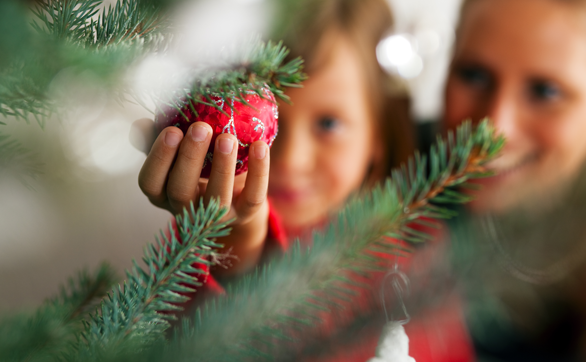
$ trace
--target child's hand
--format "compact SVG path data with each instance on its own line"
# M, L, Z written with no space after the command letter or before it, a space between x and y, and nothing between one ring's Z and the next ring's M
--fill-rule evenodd
M268 208L267 193L269 173L269 149L265 142L257 141L250 146L249 168L248 173L235 177L238 144L236 138L230 134L219 135L216 141L211 174L209 180L200 180L200 175L212 135L212 128L204 122L197 122L190 127L185 136L179 128L171 127L164 129L156 139L139 174L139 186L151 203L170 212L175 215L183 212L183 207L188 207L191 201L197 202L201 196L206 204L212 197L219 198L221 205L230 208L227 219L235 218L231 235L221 240L227 250L232 249L230 253L238 258L224 274L234 274L246 271L257 263L262 251L268 228ZM138 120L133 126L133 133L142 133L148 141L151 129L144 120Z

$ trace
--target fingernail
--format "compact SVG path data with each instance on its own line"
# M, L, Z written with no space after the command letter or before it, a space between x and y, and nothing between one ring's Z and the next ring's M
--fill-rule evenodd
M228 138L221 138L218 143L219 149L221 153L227 154L231 154L234 146L234 142L232 139Z
M266 154L266 146L263 144L257 144L254 150L254 154L257 159L261 160L265 158Z
M178 134L174 132L167 132L165 136L165 142L168 146L172 147L176 147L180 142L182 138L181 135Z
M209 133L208 129L202 126L198 125L191 127L191 135L194 141L197 142L201 142L205 141Z

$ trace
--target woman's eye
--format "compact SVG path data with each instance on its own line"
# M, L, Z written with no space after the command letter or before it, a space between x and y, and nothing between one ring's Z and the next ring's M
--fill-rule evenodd
M330 116L326 116L321 118L317 121L317 127L320 132L331 132L336 131L340 126L340 121Z
M489 88L491 85L491 77L488 71L478 66L462 66L456 69L456 73L461 80L465 83L478 88Z
M551 82L538 80L536 81L532 81L529 86L529 95L530 99L537 101L548 101L553 100L561 96L561 89Z

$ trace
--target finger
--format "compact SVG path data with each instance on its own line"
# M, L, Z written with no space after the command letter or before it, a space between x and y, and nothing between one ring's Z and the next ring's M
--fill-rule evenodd
M149 152L156 138L155 127L154 121L153 120L146 118L133 121L129 135L129 140L132 145L138 150L148 155Z
M261 141L257 141L250 146L249 159L249 167L244 188L242 190L235 206L236 212L240 221L245 222L251 217L257 213L265 202L267 197L269 177L270 161L270 152L267 144Z
M232 201L233 189L238 146L236 138L230 134L221 134L216 139L211 172L204 199L207 204L212 197L219 198L221 206L225 207L229 207Z
M183 133L178 128L172 127L168 127L158 136L139 174L139 187L152 203L160 207L166 207L167 202L166 189L166 181L180 144L183 138Z
M189 205L191 201L196 201L199 196L199 191L198 182L205 159L211 138L212 132L211 126L204 122L197 122L190 126L180 146L175 163L170 173L166 189L169 202L172 208L178 212Z

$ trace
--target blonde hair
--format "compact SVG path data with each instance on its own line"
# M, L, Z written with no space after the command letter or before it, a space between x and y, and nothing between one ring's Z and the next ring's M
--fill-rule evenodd
M387 74L379 65L376 55L376 48L380 40L393 28L393 17L386 0L316 0L300 1L301 5L297 9L296 18L290 21L290 25L283 36L285 43L291 50L291 57L302 56L306 62L306 68L309 74L323 64L318 52L324 44L323 39L332 32L344 36L357 51L364 69L369 97L376 121L377 133L381 135L384 149L384 156L379 165L374 165L368 177L367 184L372 184L390 173L390 169L401 165L414 152L414 139L409 114L410 101L401 82Z

